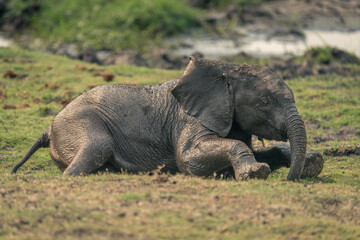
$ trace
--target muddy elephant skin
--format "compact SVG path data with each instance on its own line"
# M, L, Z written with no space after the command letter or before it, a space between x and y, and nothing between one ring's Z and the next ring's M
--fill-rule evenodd
M233 64L197 58L190 58L190 62L180 78L157 85L146 86L136 85L102 85L82 94L65 107L55 118L52 124L38 139L23 158L13 169L13 174L39 147L50 147L50 155L64 175L79 175L92 173L106 168L113 171L143 172L155 169L159 166L163 166L163 171L176 172L200 176L207 176L226 169L232 169L235 179L261 178L266 179L271 171L283 166L291 167L287 179L294 180L305 177L302 173L307 161L322 161L322 156L306 157L306 134L303 121L296 108L293 93L277 74L266 67ZM290 146L282 146L260 151L253 151L251 144L251 135L267 139L290 141ZM317 176L321 170L306 169L309 176Z

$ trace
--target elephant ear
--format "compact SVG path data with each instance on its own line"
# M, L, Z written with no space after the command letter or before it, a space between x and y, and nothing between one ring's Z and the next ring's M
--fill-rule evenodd
M222 137L225 137L229 132L232 125L234 112L232 89L228 82L224 71L226 71L226 64L215 61L190 57L190 61L182 76L172 91L173 95L181 107L183 111L199 120L203 126L215 132Z

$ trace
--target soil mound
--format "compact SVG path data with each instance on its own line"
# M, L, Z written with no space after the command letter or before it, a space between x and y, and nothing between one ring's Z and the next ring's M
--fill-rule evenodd
M343 146L339 148L335 148L327 149L324 151L324 155L329 156L345 156L356 155L360 155L360 145L357 145L353 146Z

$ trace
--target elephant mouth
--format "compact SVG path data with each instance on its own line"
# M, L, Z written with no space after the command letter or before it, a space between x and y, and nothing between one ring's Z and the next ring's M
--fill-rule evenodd
M267 125L266 127L267 131L266 132L269 137L265 137L265 139L269 140L273 140L286 142L288 139L286 132L284 127L281 127L280 129L276 127L274 122L270 120L267 121Z
M270 137L265 137L267 136L261 137L263 136L258 136L259 139L263 139L270 140L280 141L287 142L288 138L284 136L280 135L273 135Z
M272 126L267 126L263 128L265 129L260 130L258 135L257 133L253 134L255 135L260 139L273 140L277 141L281 141L286 142L288 139L284 131L280 131L274 127Z

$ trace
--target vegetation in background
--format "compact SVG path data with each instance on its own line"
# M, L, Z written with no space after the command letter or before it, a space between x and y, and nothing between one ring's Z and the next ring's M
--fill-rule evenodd
M223 60L239 64L245 64L266 65L270 67L280 75L285 80L297 77L303 77L315 75L323 75L336 74L344 76L355 76L356 74L360 74L360 68L358 67L360 63L360 59L353 54L333 47L326 46L326 47L309 48L302 56L297 56L285 59L279 57L267 58L259 58L253 57L244 53L240 53L236 55L222 57Z
M297 56L287 59L296 63L302 63L307 62L311 63L315 65L343 64L352 64L356 65L360 64L360 58L353 54L343 50L334 47L329 46L317 47L310 48L306 51L301 56ZM284 59L280 57L266 58L260 58L252 56L242 52L236 55L230 56L226 56L222 58L224 61L228 61L233 62L239 64L245 64L266 65L270 65L275 62L275 63L284 61Z
M360 64L360 59L353 54L345 52L335 48L329 46L327 47L316 47L308 49L303 55L303 56L299 58L300 60L305 59L310 59L310 61L316 64L329 64L332 62L340 61L344 63L349 63Z
M77 1L69 0L58 1L48 0L13 0L6 3L7 11L2 17L2 21L13 22L18 38L18 42L24 46L36 49L47 48L55 48L64 43L77 43L82 48L106 49L111 50L135 49L141 51L147 51L149 47L160 44L164 38L189 31L202 25L207 32L212 30L203 20L205 13L204 8L222 9L229 5L236 6L239 12L243 6L258 4L265 0L228 0L224 1L214 0L196 2L185 0L115 0L111 1L99 0L81 0ZM216 31L220 33L230 31L238 21L235 18L223 26L216 26Z
M65 42L69 43L74 42L79 43L81 47L88 48L117 50L127 48L133 48L142 50L146 47L159 41L164 37L173 35L199 25L198 16L198 12L181 1L171 0L131 0L133 1L121 0L108 1L100 0L82 0L78 1L66 0L62 1L42 0L25 1L23 0L16 0L8 2L8 7L9 11L6 17L21 14L31 5L40 3L40 10L31 16L31 21L29 26L26 30L32 37L40 40L38 44L43 46L44 42L49 46L57 46Z
M96 85L107 84L102 77L106 72L115 75L111 83L122 84L155 84L179 77L182 72L142 68L131 66L100 66L67 59L63 57L30 52L19 49L0 48L0 239L52 239L56 238L81 239L224 239L359 239L360 191L360 155L340 156L324 155L325 163L324 170L317 178L291 182L285 181L288 169L283 168L272 173L267 181L255 180L244 182L185 176L180 174L174 176L162 175L155 171L152 175L104 174L81 177L63 177L49 156L49 149L41 149L14 175L9 174L10 170L23 155L68 101ZM308 152L317 151L322 153L333 148L356 147L360 140L360 80L358 75L344 77L335 74L324 76L309 76L305 78L294 78L287 81L295 95L298 108L305 121L308 138ZM351 68L359 72L359 65L353 64Z

